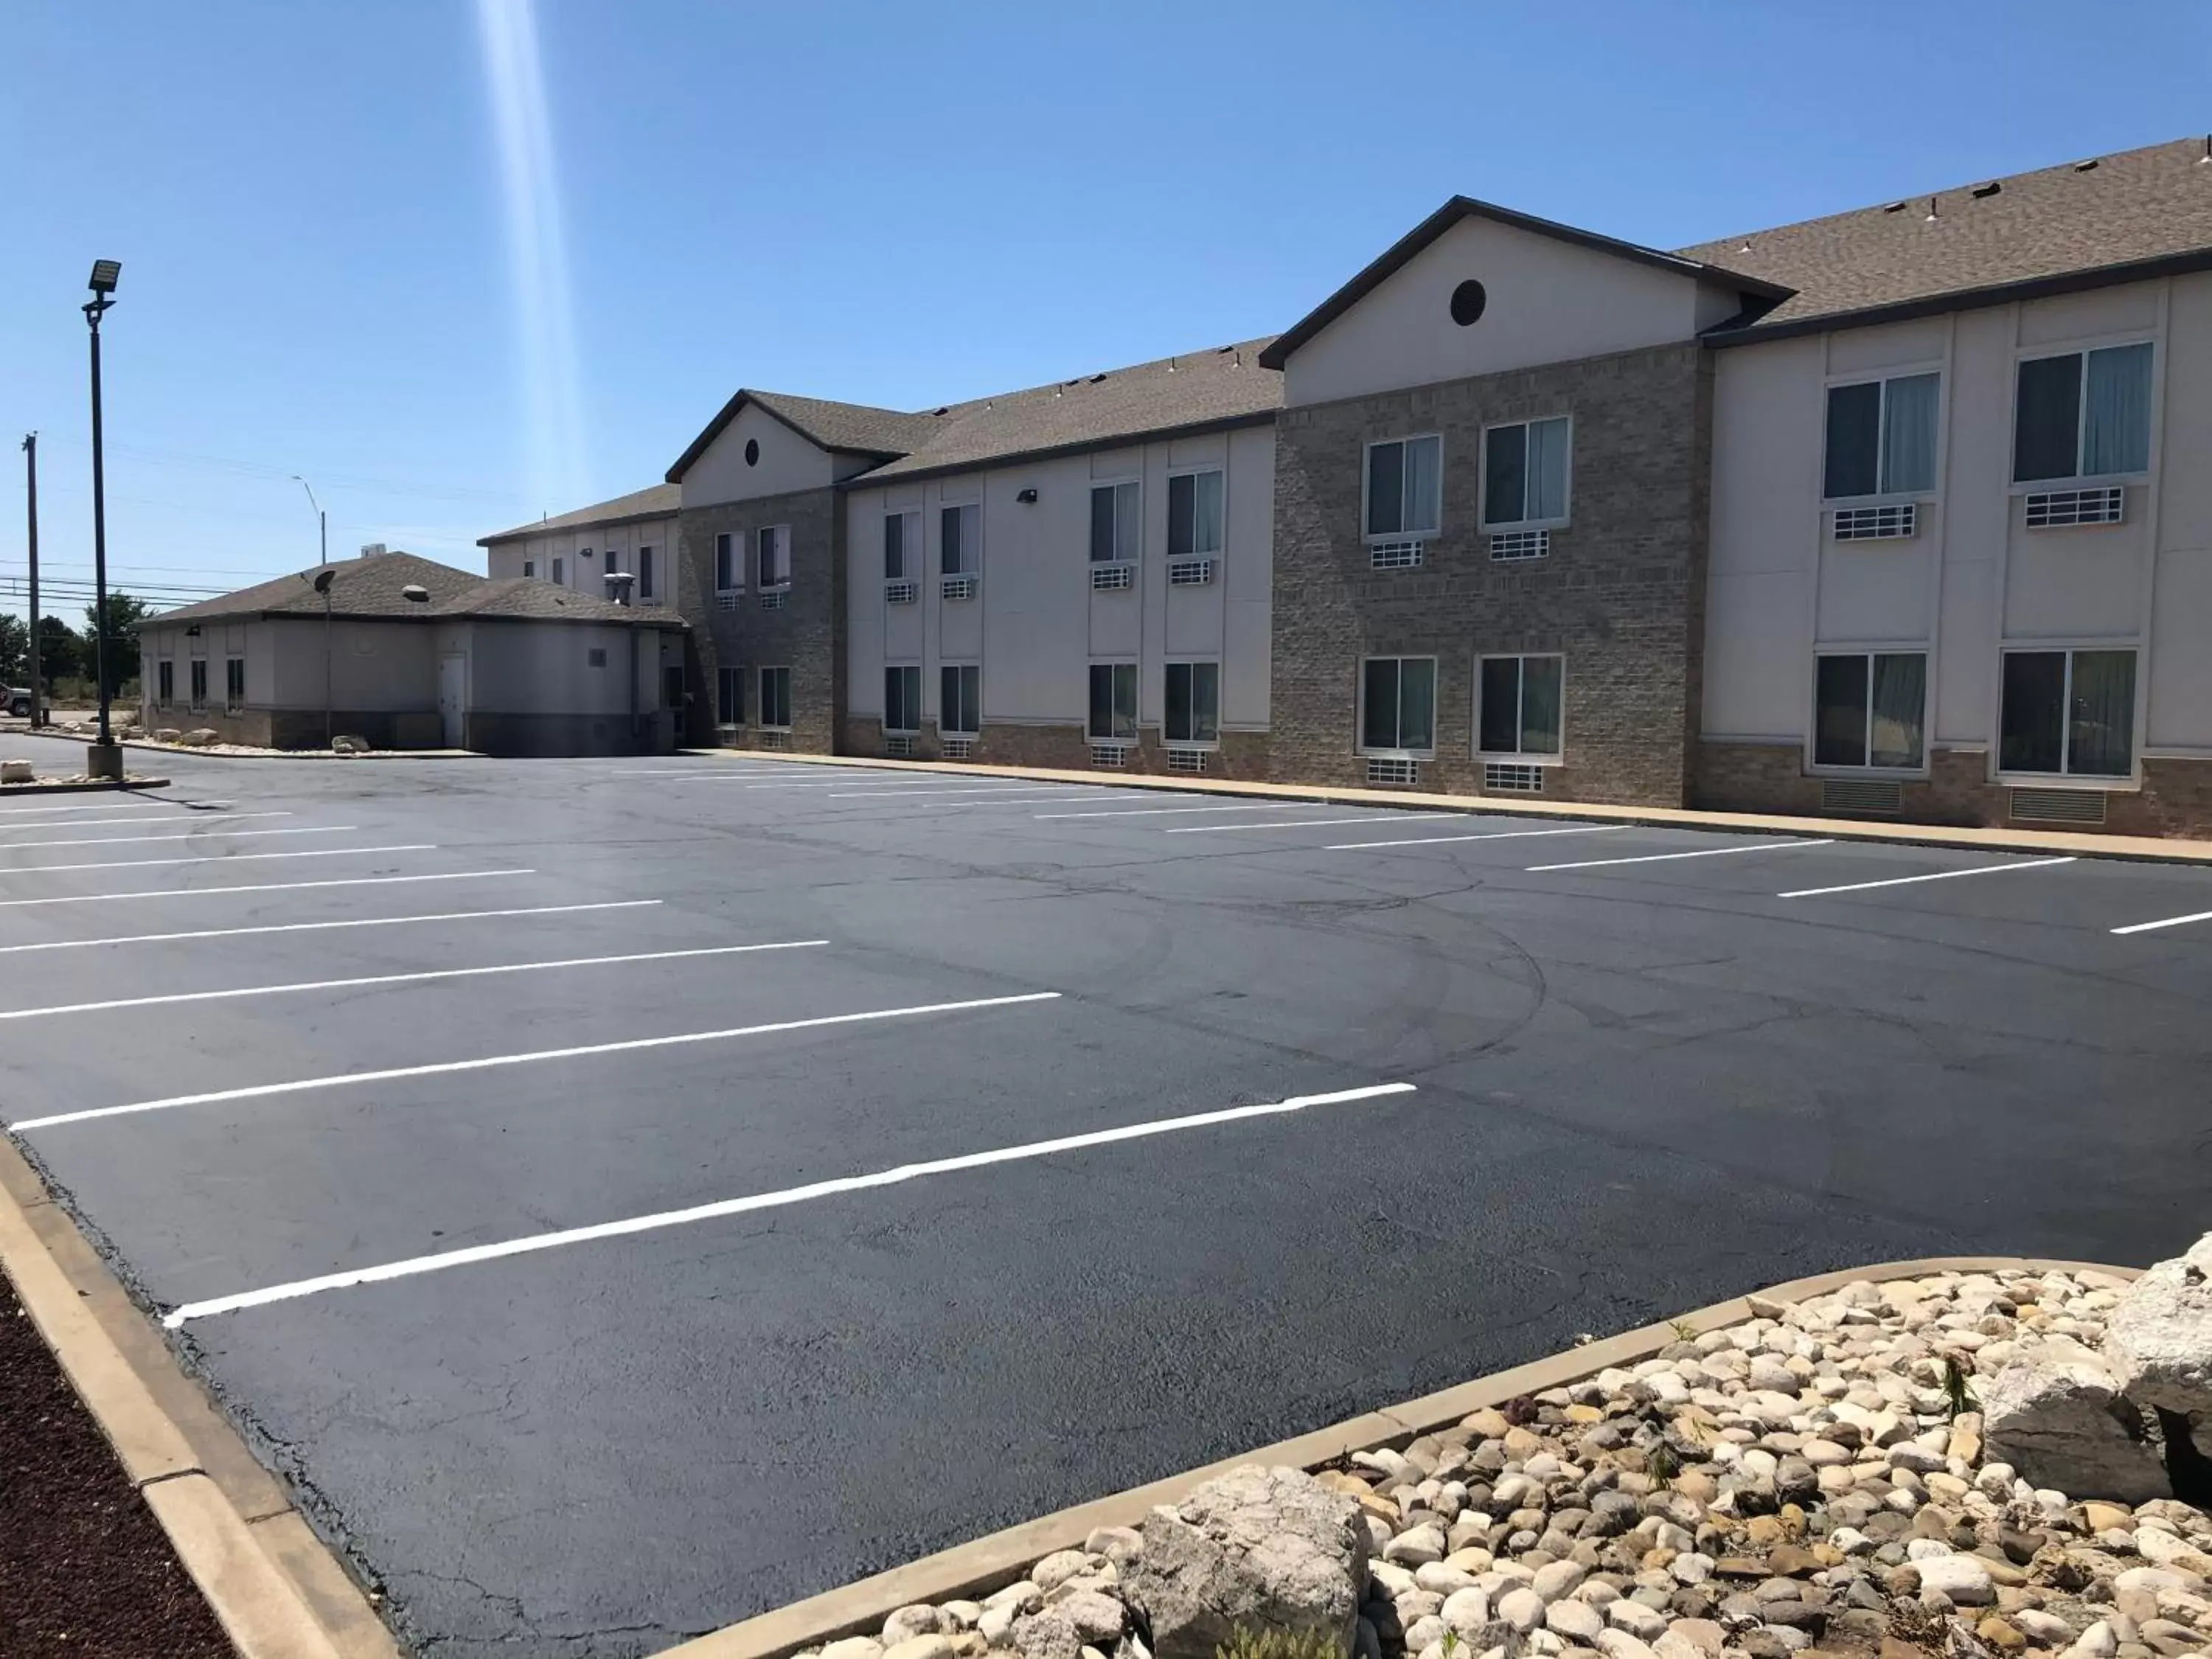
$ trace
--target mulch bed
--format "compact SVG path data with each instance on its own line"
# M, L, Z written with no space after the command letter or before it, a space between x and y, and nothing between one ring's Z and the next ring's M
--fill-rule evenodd
M174 1554L157 1520L134 1488L4 1278L0 1278L0 1653L15 1659L76 1656L80 1659L234 1659L234 1650Z

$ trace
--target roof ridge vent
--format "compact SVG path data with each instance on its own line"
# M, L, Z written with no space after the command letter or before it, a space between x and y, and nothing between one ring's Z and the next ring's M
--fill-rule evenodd
M2002 188L2001 181L1991 181L1973 188L1970 193L1974 199L1984 199L1999 194Z
M1096 385L1105 380L1108 377L1107 373L1102 372L1089 377L1089 383Z
M1903 210L1910 204L1905 200L1899 200L1888 204L1882 210L1886 213L1896 213Z
M939 406L932 411L933 416L942 416L949 413L949 406Z
M2099 158L2091 158L2075 163L2073 168L2077 173L2094 171L2100 167Z

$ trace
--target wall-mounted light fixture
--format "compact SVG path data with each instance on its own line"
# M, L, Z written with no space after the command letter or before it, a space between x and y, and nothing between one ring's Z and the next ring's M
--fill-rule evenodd
M1018 490L1016 498L1017 501L1023 504L1035 504L1038 498L1038 490L1033 487L1028 487Z

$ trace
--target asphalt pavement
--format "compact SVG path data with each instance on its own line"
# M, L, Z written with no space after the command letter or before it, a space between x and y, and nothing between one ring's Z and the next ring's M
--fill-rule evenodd
M635 1655L1018 1521L1778 1279L1900 1255L2002 1251L2147 1263L2212 1223L2212 869L1184 794L722 757L555 762L256 760L176 757L170 790L0 801L0 1115L328 1537L383 1591L397 1632L424 1656ZM19 736L9 748L64 770L71 744Z

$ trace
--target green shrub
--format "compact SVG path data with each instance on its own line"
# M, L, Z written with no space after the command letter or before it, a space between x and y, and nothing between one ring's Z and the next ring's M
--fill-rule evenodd
M1215 1659L1346 1659L1343 1648L1332 1634L1317 1631L1288 1631L1264 1626L1238 1626L1228 1642L1217 1648Z

